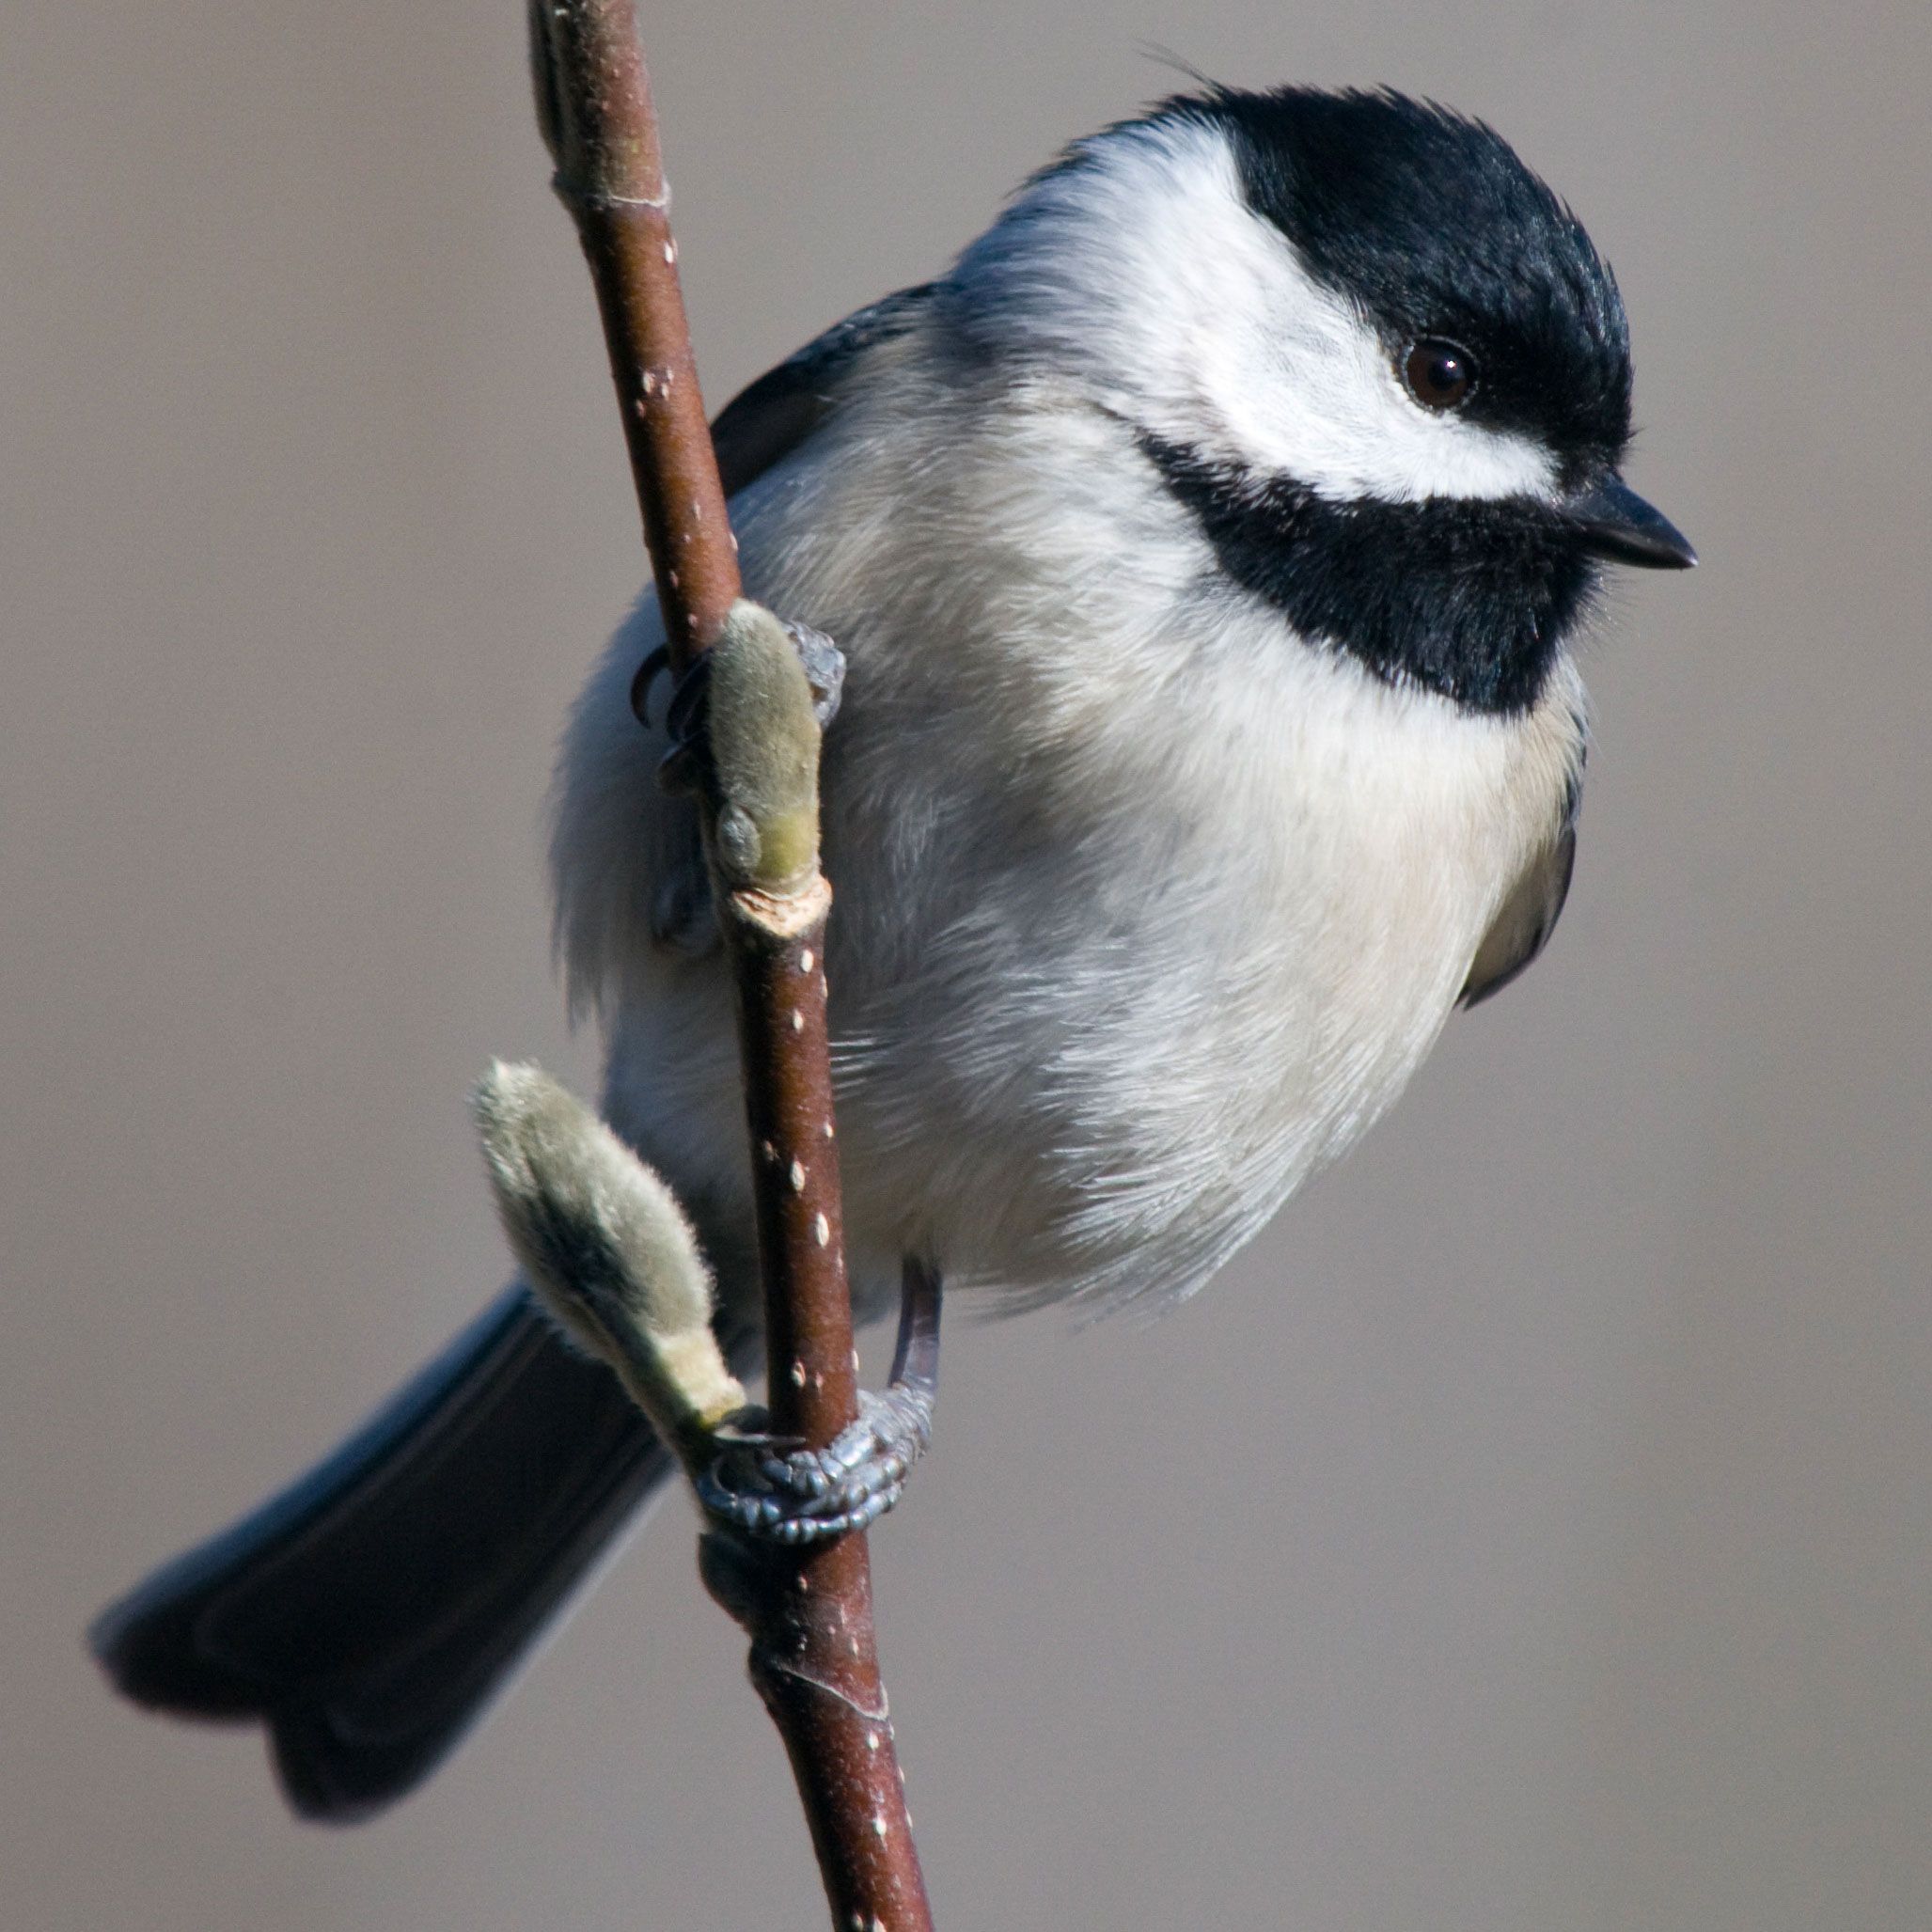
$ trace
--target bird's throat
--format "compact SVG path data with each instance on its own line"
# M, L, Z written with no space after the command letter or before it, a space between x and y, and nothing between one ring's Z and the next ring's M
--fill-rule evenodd
M1172 495L1196 520L1227 576L1280 611L1302 637L1344 652L1385 681L1420 686L1474 713L1514 715L1533 707L1566 634L1586 610L1599 578L1589 558L1549 508L1529 499L1434 498L1412 503L1327 501L1291 478L1258 476L1142 432L1139 443Z

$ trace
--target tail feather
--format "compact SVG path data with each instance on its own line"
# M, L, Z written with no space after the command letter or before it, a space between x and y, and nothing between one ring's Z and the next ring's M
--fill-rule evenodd
M266 1723L288 1798L305 1817L348 1823L375 1813L421 1783L469 1729L619 1529L675 1465L608 1370L574 1352L518 1288L506 1294L320 1467L231 1528L165 1566L98 1619L90 1641L115 1685L137 1703L184 1716Z

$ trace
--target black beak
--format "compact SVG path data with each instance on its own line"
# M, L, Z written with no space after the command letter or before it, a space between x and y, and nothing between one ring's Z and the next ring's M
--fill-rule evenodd
M1698 557L1689 542L1663 515L1614 476L1609 476L1564 499L1563 510L1583 536L1589 553L1609 560L1653 569L1679 569L1696 566Z

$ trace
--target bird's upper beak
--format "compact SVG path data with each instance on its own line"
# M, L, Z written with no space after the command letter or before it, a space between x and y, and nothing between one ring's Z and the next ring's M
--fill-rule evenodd
M1698 558L1690 543L1668 519L1614 476L1609 474L1563 499L1563 510L1582 534L1587 551L1599 558L1646 568L1679 569L1696 566Z

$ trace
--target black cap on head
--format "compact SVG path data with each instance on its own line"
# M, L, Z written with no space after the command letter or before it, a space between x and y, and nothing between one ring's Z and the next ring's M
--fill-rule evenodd
M1614 279L1579 223L1492 128L1445 108L1386 90L1331 92L1291 86L1261 93L1224 88L1167 102L1159 113L1215 124L1229 134L1249 202L1293 243L1312 275L1357 303L1395 351L1419 338L1440 337L1470 352L1482 374L1464 412L1472 419L1535 435L1572 476L1615 466L1629 439L1631 382L1627 324Z

